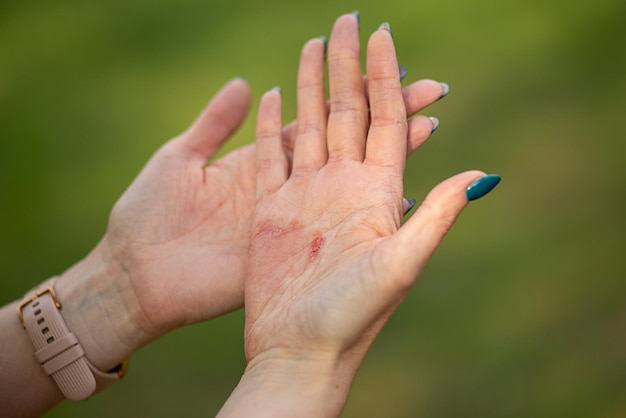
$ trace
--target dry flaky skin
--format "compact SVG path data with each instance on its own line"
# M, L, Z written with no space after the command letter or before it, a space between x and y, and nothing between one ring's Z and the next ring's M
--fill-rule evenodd
M319 39L308 42L303 49L298 77L298 125L295 137L285 142L281 118L282 99L278 89L266 93L261 100L257 124L257 201L252 224L249 261L245 284L245 352L249 363L242 380L221 412L220 416L292 416L331 417L340 415L354 377L370 345L390 315L416 280L426 262L467 202L464 187L484 174L477 171L464 173L447 180L432 191L413 217L403 226L402 178L407 155L429 136L412 137L392 39L388 25L383 25L370 37L367 48L367 92L360 71L360 51L357 20L354 15L344 15L336 21L329 43L328 58L330 101L327 108L324 92L323 45Z

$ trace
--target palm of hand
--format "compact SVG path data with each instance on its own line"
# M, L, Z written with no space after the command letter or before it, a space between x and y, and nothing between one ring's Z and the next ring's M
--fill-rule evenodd
M335 23L328 47L330 106L327 114L324 97L323 44L319 39L310 41L303 49L298 77L298 123L303 124L296 139L291 165L287 162L280 138L281 95L277 90L269 91L261 100L257 125L257 202L253 222L245 290L246 321L245 338L246 357L253 365L266 358L319 353L337 355L364 352L378 328L379 320L400 297L404 289L391 280L380 280L388 273L394 275L389 266L393 238L400 227L402 206L402 176L407 147L407 113L403 100L393 42L388 31L375 31L368 44L367 63L369 99L364 91L359 60L358 23L354 16L344 16Z
M206 166L204 156L184 148L176 138L158 151L140 175L115 206L111 216L107 238L111 253L119 258L128 272L145 321L144 327L155 330L200 321L237 308L242 304L243 279L247 256L250 221L254 205L254 146L243 147ZM219 294L221 298L215 298L212 294ZM213 300L213 304L207 304L207 300Z
M251 359L259 352L274 348L300 347L326 349L344 349L351 345L370 323L367 319L356 320L350 311L370 305L375 293L389 291L380 287L385 285L374 280L376 267L380 262L380 241L393 234L400 227L401 205L400 199L402 184L396 169L354 161L342 160L327 165L317 172L292 177L274 194L261 198L257 204L252 235L249 265L250 274L246 279L246 355ZM376 307L370 310L375 315Z

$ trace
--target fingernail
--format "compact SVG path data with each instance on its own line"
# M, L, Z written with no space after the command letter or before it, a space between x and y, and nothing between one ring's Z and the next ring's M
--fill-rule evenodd
M450 87L447 83L443 82L438 83L442 86L443 90L443 91L441 95L438 100L440 100L447 96L450 91Z
M433 126L432 127L431 133L435 132L438 128L440 123L438 118L434 117L428 117L428 118L431 122Z
M393 38L393 34L389 23L387 22L383 22L379 27L378 29L380 30L384 30L388 31L391 35Z
M406 76L408 72L408 70L406 66L400 65L399 68L399 73L400 81L402 81Z
M485 195L495 188L498 183L500 182L501 178L500 176L495 174L491 174L478 179L468 186L466 190L466 196L469 201L475 200Z
M403 208L404 210L403 215L405 215L415 207L416 203L416 199L412 198L403 198Z
M327 58L327 53L328 45L327 38L326 36L322 36L319 38L323 41L324 45L324 60L328 59Z
M275 86L270 90L275 91L282 95L282 91L280 87L279 86Z
M359 29L360 27L360 15L359 11L355 11L357 10L353 11L352 13L355 17L357 21Z

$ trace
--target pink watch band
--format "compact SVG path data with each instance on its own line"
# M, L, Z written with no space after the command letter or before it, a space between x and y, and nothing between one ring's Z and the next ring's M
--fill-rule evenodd
M68 328L60 312L61 305L57 298L54 288L54 279L44 287L39 289L25 299L18 307L18 315L35 349L35 355L43 370L46 374L51 376L66 398L72 400L83 400L117 380L124 374L126 362L122 365L109 372L101 372L87 360L84 350L77 338Z

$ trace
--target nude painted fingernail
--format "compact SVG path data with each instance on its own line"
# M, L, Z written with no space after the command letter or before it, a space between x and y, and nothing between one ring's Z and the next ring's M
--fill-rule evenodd
M322 36L319 38L323 41L324 45L324 60L328 59L327 58L327 54L328 44L327 38L326 36Z
M351 14L354 15L357 21L359 27L360 29L360 15L359 11L354 10Z
M415 207L416 203L416 199L412 198L403 198L403 215L405 215L409 212Z
M438 129L440 122L438 118L432 116L427 118L432 122L432 128L431 133L435 132Z
M385 30L389 32L392 36L393 37L392 29L391 28L389 23L387 22L383 22L379 27L378 29L381 30Z
M408 72L408 70L406 66L400 65L399 68L399 78L401 82L406 76Z
M443 90L443 91L438 100L440 100L447 96L450 91L450 87L447 83L443 82L438 83L442 86Z

